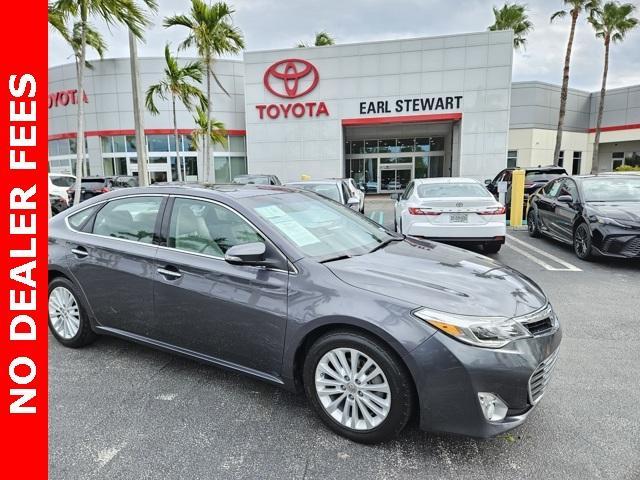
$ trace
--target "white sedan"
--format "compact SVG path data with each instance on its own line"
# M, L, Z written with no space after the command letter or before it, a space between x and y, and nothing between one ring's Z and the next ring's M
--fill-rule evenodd
M396 200L394 211L395 230L406 235L428 238L441 241L460 242L482 245L484 253L497 253L505 241L506 229L505 209L481 183L470 178L442 178L416 179L410 182L402 194L391 194Z

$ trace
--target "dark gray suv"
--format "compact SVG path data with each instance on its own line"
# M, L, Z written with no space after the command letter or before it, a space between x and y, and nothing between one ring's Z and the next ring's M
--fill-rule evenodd
M49 222L49 326L56 339L68 347L81 347L102 334L114 335L244 373L293 390L302 388L323 422L341 435L366 444L386 440L399 433L417 411L421 428L484 437L501 433L521 424L545 392L562 338L558 321L545 295L530 279L484 256L433 242L404 237L390 231L347 208L313 194L284 187L250 186L189 187L168 185L111 192L89 200L58 215Z

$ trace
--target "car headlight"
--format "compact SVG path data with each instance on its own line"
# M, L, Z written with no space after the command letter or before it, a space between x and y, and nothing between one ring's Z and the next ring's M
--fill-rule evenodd
M622 228L633 228L633 226L622 221L608 217L596 216L596 219L598 223L605 225L611 225Z
M528 330L519 322L505 317L485 317L471 316L452 314L423 308L413 312L413 314L439 330L460 341L476 346L488 348L500 348L517 339L527 338L532 336Z

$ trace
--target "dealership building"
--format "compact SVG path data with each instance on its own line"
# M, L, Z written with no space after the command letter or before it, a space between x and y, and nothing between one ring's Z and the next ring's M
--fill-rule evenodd
M242 172L276 174L284 181L299 180L304 174L314 178L351 176L370 190L388 191L415 178L442 176L464 176L480 179L489 178L507 166L533 166L552 162L560 92L560 87L539 82L512 82L512 35L509 31L254 52L245 52L243 61L217 60L214 69L223 89L213 81L212 116L226 126L227 142L212 148L211 168L216 182L227 182ZM77 95L74 63L49 69L49 162L53 172L71 172L75 163L76 102L85 101L86 163L90 175L137 175L137 168L129 59L93 60L91 69L86 71L84 99ZM640 165L640 85L608 91L606 100L598 164L599 171L608 171L622 164ZM590 172L598 94L571 89L568 100L561 160L570 174ZM144 122L147 139L151 181L163 181L178 177L170 102L159 101L160 115L145 114ZM189 180L202 180L204 157L193 141L194 115L178 104L177 118L180 154ZM162 79L165 58L141 58L140 63L142 91Z

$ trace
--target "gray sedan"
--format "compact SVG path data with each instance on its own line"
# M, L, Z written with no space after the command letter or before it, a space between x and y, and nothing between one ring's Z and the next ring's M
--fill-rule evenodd
M450 246L401 236L340 205L299 190L258 185L206 187L166 186L126 189L101 195L59 214L49 222L49 327L56 340L69 347L82 347L103 334L120 337L239 372L291 389L305 391L309 402L327 426L347 438L366 443L384 441L399 433L416 413L421 428L484 437L502 433L522 423L544 394L562 338L558 321L545 295L531 280L486 257Z

